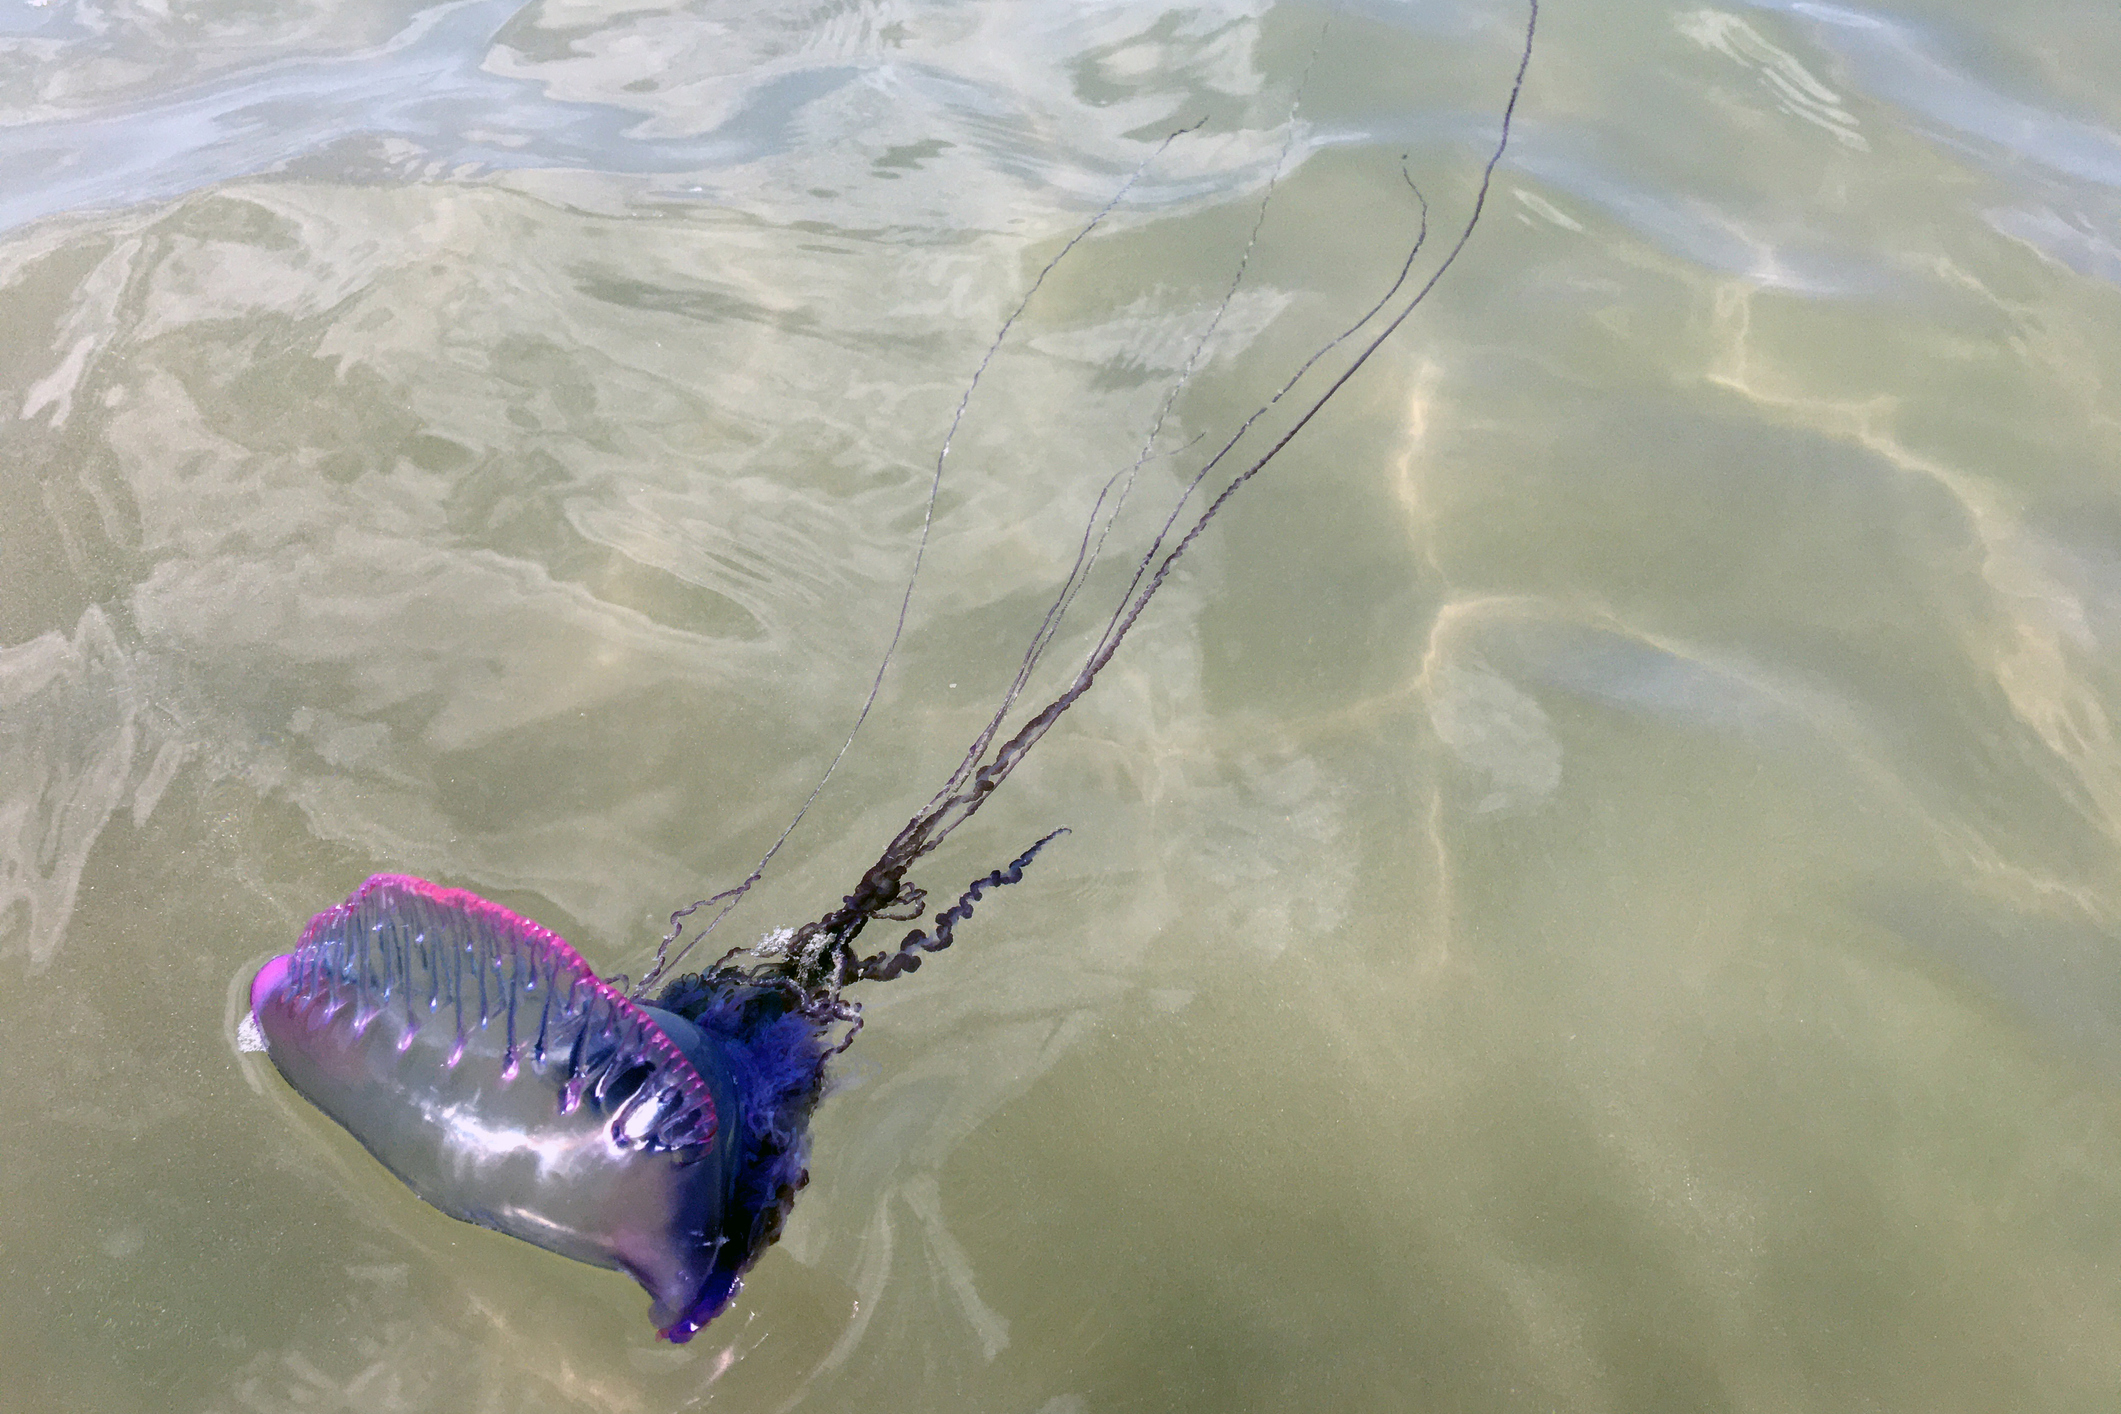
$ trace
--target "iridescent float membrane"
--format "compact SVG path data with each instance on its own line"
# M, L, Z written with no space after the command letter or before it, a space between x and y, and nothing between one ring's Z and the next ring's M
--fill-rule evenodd
M573 1259L630 1273L648 1292L659 1333L681 1343L726 1306L805 1182L806 1118L822 1087L823 1028L789 1008L786 993L731 973L688 977L673 1009L636 1002L598 978L574 949L554 933L476 895L403 876L379 875L311 921L294 952L270 960L252 982L251 1004L271 1061L297 1091L347 1130L420 1197L450 1216L523 1239Z

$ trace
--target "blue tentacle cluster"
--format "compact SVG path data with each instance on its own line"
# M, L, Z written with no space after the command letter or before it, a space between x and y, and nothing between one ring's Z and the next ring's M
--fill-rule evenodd
M719 1305L733 1297L741 1277L778 1238L799 1191L808 1185L809 1119L825 1087L825 1062L836 1049L829 1044L828 1028L845 1017L843 1008L823 1008L785 981L726 966L673 979L652 1004L689 1021L718 1046L737 1095L738 1157L723 1220L717 1270L727 1281ZM699 1325L712 1318L716 1310L699 1312Z

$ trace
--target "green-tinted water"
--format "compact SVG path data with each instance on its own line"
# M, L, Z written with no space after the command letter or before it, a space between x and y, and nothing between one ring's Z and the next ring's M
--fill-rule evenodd
M982 383L953 451L907 640L876 715L731 938L819 915L949 769L1012 671L1106 474L1128 464L1237 266L1307 71L1291 155L1246 270L1049 672L1080 651L1197 457L1389 282L1415 221L1401 154L1445 243L1463 217L1514 63L1512 6L1143 6L99 5L58 0L0 20L0 957L10 1056L0 1100L0 1405L29 1411L736 1410L2113 1410L2121 1392L2121 655L2121 28L2110 6L1548 5L1518 135L1479 236L1427 306L1210 534L1091 695L921 879L945 895L1060 823L1075 829L919 975L881 988L816 1131L815 1184L733 1312L684 1349L655 1344L635 1287L428 1211L234 1043L241 985L311 914L383 868L473 888L557 927L604 967L639 972L670 908L745 874L837 749L888 635L937 445L980 354L1039 269L1169 131L1199 119L1046 283Z

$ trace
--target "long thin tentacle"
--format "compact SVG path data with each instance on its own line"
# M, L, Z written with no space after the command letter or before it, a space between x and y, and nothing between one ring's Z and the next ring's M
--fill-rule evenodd
M1426 299L1466 248L1484 212L1496 171L1506 153L1534 46L1539 0L1529 0L1521 54L1502 113L1496 145L1483 165L1471 209L1450 250L1404 303L1393 309L1427 240L1427 201L1416 188L1420 227L1393 283L1360 319L1318 349L1202 464L1170 511L1101 634L1068 686L995 748L991 743L1074 597L1111 524L1098 525L1105 492L1092 512L1077 559L1031 645L1003 702L936 796L901 829L836 910L801 928L757 969L761 976L779 976L836 1013L858 1019L859 1007L838 997L841 986L856 980L883 980L917 969L921 954L945 947L984 889L1014 881L1058 830L1039 841L1009 866L977 881L937 919L934 936L915 928L893 951L858 959L852 943L870 921L882 916L917 917L919 892L906 882L907 871L973 816L1028 752L1091 686L1188 549L1241 488L1249 484L1310 423ZM1280 436L1229 480L1168 550L1164 548L1196 490L1229 458L1257 422L1305 379L1330 352L1369 327L1382 314L1387 316L1333 379L1307 403ZM701 936L719 922L758 878L810 805L808 801L750 877L734 888L673 915L673 927L642 985L643 991L698 940L671 954L684 915L708 903L727 901ZM1052 267L1112 209L1117 196L1040 273L983 358L972 387ZM948 450L973 390L967 387L937 460L914 569L917 576ZM914 582L909 578L892 641L855 726L866 718L905 625Z
M947 460L971 399L1006 339L1038 291L1060 262L1112 214L1145 171L1180 137L1199 128L1200 122L1168 134L1097 212L1046 263L998 329L960 397L936 457L912 561L890 637L851 729L804 802L744 880L731 888L674 911L652 964L633 992L645 997L654 984L718 926L756 883L821 794L872 711L908 623L911 603L928 545ZM690 914L716 903L724 905L697 934L674 951Z
M1277 189L1286 172L1297 139L1304 95L1331 26L1330 20L1321 28L1300 73L1285 121L1282 144L1259 200L1247 238L1222 295L1208 321L1194 338L1186 360L1164 394L1132 464L1114 471L1101 488L1085 521L1074 561L1023 653L1015 677L959 764L931 799L931 808L964 786L1007 719L1087 580L1142 471L1153 456L1155 444L1184 389L1191 384L1244 281Z
M994 733L983 732L953 782L904 826L838 909L798 931L798 937L823 942L844 968L854 939L868 922L901 897L906 871L976 813L1027 752L1091 686L1181 558L1238 491L1252 481L1310 423L1426 299L1466 248L1483 214L1497 168L1506 152L1532 54L1538 16L1538 0L1528 0L1528 17L1520 57L1501 117L1497 143L1485 162L1470 211L1450 250L1411 296L1394 311L1323 390L1313 397L1283 433L1224 486L1167 552L1162 547L1191 491L1229 455L1252 424L1305 376L1326 352L1368 324L1404 287L1427 233L1425 199L1421 230L1395 282L1370 313L1319 351L1203 466L1138 568L1134 584L1116 608L1105 632L1065 690L1027 720L988 757L982 748ZM822 986L824 976L804 979Z

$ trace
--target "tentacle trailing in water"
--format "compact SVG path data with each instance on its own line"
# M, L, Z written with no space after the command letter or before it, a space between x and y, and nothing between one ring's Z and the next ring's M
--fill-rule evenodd
M935 459L913 558L890 637L861 706L848 733L805 801L743 881L731 888L676 910L670 917L670 930L660 942L653 962L634 991L644 996L657 980L721 923L757 882L825 788L874 707L904 632L929 539L947 460L973 394L1010 333L1048 277L1070 253L1111 215L1146 170L1179 138L1197 129L1206 119L1167 135L1084 226L1044 265L991 340L957 404ZM697 911L718 903L724 905L694 937L678 947L685 920ZM1034 643L1033 663L1040 644ZM1008 700L1021 690L1021 681Z
M884 981L919 968L922 954L942 951L953 945L955 925L971 918L973 906L986 890L1020 882L1025 869L1049 842L1068 831L1063 826L1042 837L1006 866L993 871L968 886L955 905L937 916L934 936L921 929L911 930L894 951L880 953L856 961L849 955L842 957L841 982L860 980Z
M1089 690L1182 557L1234 496L1272 463L1419 307L1460 257L1481 220L1497 169L1506 151L1532 53L1538 17L1537 0L1529 0L1523 43L1494 146L1483 166L1471 208L1451 247L1410 296L1405 292L1428 235L1427 202L1415 188L1420 225L1394 280L1363 316L1318 349L1200 466L1168 515L1095 643L1067 686L996 745L1006 719L1078 591L1103 536L1097 529L1106 496L1100 492L1075 563L1025 653L1014 681L955 769L925 807L907 822L836 909L796 930L786 951L760 962L754 972L788 979L803 990L837 998L839 988L856 980L883 980L911 970L918 957L905 948L863 960L853 947L868 923L923 897L906 879L910 870L972 817L1043 736ZM1194 492L1231 460L1250 431L1335 350L1368 331L1368 337L1326 386L1309 399L1282 434L1238 470L1176 540L1171 539ZM679 918L642 985L644 989L685 954L670 951ZM721 918L764 869L764 860L749 880L711 901L726 901ZM1056 262L1113 210L1110 203L1054 257ZM911 579L878 682L902 631L912 585ZM1001 339L1024 310L1020 302L978 368L983 373ZM929 502L930 517L943 463L939 455ZM1025 297L1026 302L1054 267L1049 261ZM969 386L950 427L953 435L971 392ZM1011 869L1028 862L1047 841L1041 839ZM936 937L948 938L948 928L939 918ZM862 715L876 699L874 683ZM1236 282L1222 300L1226 309Z

